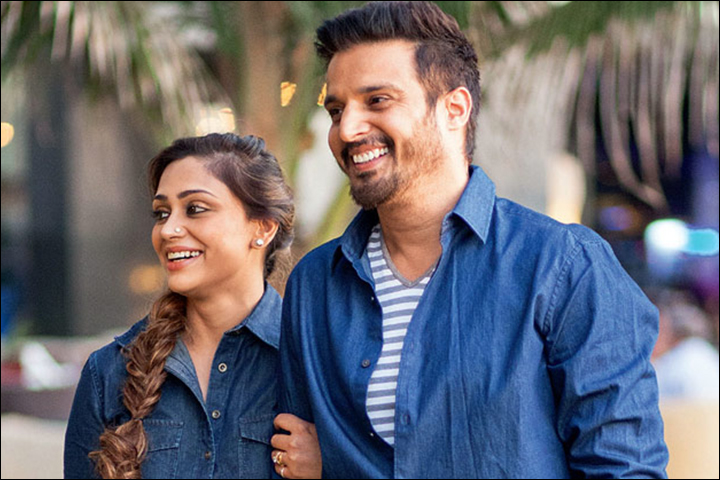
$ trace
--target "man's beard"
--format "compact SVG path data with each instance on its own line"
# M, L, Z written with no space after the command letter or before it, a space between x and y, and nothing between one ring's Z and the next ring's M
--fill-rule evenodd
M375 171L361 173L355 181L351 181L351 188L350 193L355 202L365 210L375 209L379 206L394 199L408 189L411 183L421 175L431 174L438 163L442 151L438 132L432 120L427 120L419 123L416 133L412 138L405 142L405 152L403 156L405 164L405 170L393 169L390 173L375 179L379 174ZM380 143L388 146L388 154L397 164L396 150L392 141L386 137Z
M376 172L361 173L357 182L351 182L351 188L350 193L355 202L365 210L370 210L375 208L391 199L407 184L407 180L401 177L402 176L394 170L391 175L379 179L373 182L372 177L377 176Z

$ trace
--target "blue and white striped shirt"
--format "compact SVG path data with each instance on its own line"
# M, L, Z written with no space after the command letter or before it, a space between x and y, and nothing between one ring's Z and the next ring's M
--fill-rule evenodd
M402 350L406 333L414 312L435 269L435 264L419 278L412 282L407 281L395 268L383 240L381 227L377 225L373 230L368 242L367 251L375 286L375 292L383 313L383 345L380 357L369 383L367 395L367 408L368 416L377 434L390 445L394 445L394 437L395 397Z

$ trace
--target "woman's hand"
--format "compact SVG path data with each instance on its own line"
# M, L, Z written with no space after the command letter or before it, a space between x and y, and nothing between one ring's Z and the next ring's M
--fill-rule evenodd
M320 448L315 425L290 414L280 414L275 418L274 425L277 430L285 431L289 433L278 433L272 437L271 443L275 450L272 453L272 459L275 465L275 470L281 477L291 479L321 478L322 470L322 461Z

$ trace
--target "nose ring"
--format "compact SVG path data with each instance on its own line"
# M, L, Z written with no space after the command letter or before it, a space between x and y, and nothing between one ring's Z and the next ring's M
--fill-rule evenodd
M182 230L178 227L177 227L174 229L175 233L180 233L181 231Z

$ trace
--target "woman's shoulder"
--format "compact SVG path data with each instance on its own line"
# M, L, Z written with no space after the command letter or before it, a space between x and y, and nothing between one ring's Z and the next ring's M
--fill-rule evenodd
M119 413L123 412L122 396L118 395L127 377L126 358L123 351L145 327L146 322L144 318L124 333L115 337L113 341L90 354L85 364L81 374L76 392L72 415L78 418L83 418L93 412L104 422L114 419Z
M123 350L130 345L135 338L146 328L147 322L147 316L136 323L123 333L115 337L113 341L93 352L88 359L88 364L93 364L97 366L99 370L106 370L114 364L122 364L124 369L125 359L123 354Z

